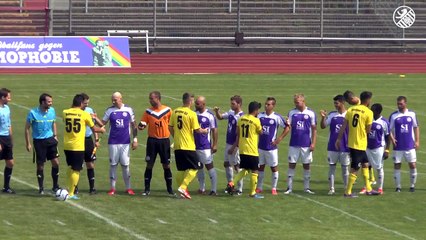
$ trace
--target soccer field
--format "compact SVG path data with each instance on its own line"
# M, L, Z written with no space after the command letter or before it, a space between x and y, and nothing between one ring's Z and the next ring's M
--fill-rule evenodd
M339 166L336 172L336 196L328 196L328 166L326 158L326 145L328 138L328 129L323 130L318 126L317 144L312 165L311 187L317 195L308 195L303 192L303 177L301 164L297 165L293 195L283 195L286 186L288 135L279 145L280 177L278 185L279 196L270 195L270 170L265 168L265 199L248 198L248 177L245 182L245 194L241 196L230 196L223 193L226 183L223 166L226 126L226 121L219 121L219 149L214 162L218 172L218 181L219 196L197 195L198 183L195 179L189 187L193 200L174 199L167 195L162 169L158 158L154 169L150 197L142 197L145 148L147 131L139 132L139 148L131 153L132 188L138 193L134 196L126 196L120 168L118 172L117 195L112 197L105 194L109 189L109 165L105 135L97 154L96 179L97 195L89 195L86 169L81 172L79 187L81 200L60 202L50 195L38 196L35 166L32 161L32 154L25 151L24 131L25 119L29 109L38 105L38 97L43 91L53 95L54 107L58 116L58 128L60 143L60 186L66 186L66 166L62 148L62 134L64 126L59 118L63 109L69 108L76 93L85 92L91 97L90 105L102 116L106 107L111 105L111 94L119 90L123 95L123 101L134 109L138 120L149 105L148 93L153 90L160 90L163 104L175 108L181 105L181 96L186 91L205 96L209 107L218 106L223 110L229 110L229 97L237 94L243 97L243 110L247 111L248 102L256 100L263 103L268 96L274 96L277 100L276 112L285 115L293 106L293 93L305 93L307 105L316 112L318 124L320 122L319 109L334 110L332 97L349 89L358 94L365 89L373 92L373 103L380 103L384 106L383 115L387 118L396 108L396 97L404 94L408 99L408 108L416 111L420 126L424 121L426 113L424 103L425 75L408 75L404 78L396 75L168 75L0 75L0 87L8 87L12 92L11 104L15 163L11 185L16 191L16 195L0 194L0 239L329 239L424 239L426 199L426 166L425 134L422 128L420 146L417 152L418 181L415 194L408 192L409 184L408 166L404 162L402 168L402 193L394 193L393 166L391 158L385 161L385 195L374 197L361 196L355 199L344 199ZM51 189L50 162L45 165L45 188ZM3 169L4 163L0 163L0 183L3 184ZM363 181L360 177L354 191L360 191ZM207 177L206 183L209 190L210 183ZM172 160L172 172L176 169Z

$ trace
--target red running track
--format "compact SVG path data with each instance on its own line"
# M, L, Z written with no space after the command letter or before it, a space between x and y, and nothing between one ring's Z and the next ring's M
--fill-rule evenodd
M193 53L184 53L180 54L132 54L132 68L4 68L0 69L0 74L65 73L176 73L249 73L256 74L295 73L402 73L426 73L426 54L323 54L271 54L219 53L215 54Z

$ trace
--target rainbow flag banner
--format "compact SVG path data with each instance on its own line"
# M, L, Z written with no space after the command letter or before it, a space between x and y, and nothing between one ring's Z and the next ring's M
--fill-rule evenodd
M128 38L124 36L114 37L84 36L77 36L55 37L45 36L47 37L0 37L0 67L131 67L131 64Z

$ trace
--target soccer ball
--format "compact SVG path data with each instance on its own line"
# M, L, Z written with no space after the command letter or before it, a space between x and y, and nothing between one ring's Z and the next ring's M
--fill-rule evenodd
M64 201L67 200L69 192L68 194L68 191L65 189L58 189L55 194L56 199L60 201Z

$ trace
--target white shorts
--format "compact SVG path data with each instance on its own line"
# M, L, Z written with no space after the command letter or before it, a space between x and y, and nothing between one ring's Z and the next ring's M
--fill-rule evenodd
M227 162L229 162L231 166L234 166L239 164L240 162L239 150L237 147L234 154L228 154L228 150L232 147L232 145L226 144L225 151L224 161Z
M415 149L410 149L412 150L402 151L393 151L393 155L394 163L401 163L402 159L404 158L408 163L412 163L416 162L416 153Z
M108 147L109 151L110 165L118 165L119 162L122 166L126 166L129 165L130 161L130 151L129 153L130 145L128 144L109 144Z
M213 155L211 153L211 149L205 149L203 150L196 150L196 153L200 162L205 165L207 164L211 164L213 161Z
M259 165L267 165L271 167L276 167L278 164L278 149L270 150L271 151L263 150L259 149Z
M371 149L366 148L366 152L370 165L375 169L381 169L383 166L383 161L384 163L383 157L384 151L384 147L377 147L379 148Z
M297 163L297 162L300 157L302 164L310 164L312 161L312 152L311 152L309 147L294 147L290 146L289 148L288 157L288 162L291 163Z
M333 165L339 163L346 166L350 164L350 156L349 152L344 152L328 151L327 160L328 158L328 163Z

